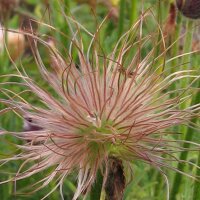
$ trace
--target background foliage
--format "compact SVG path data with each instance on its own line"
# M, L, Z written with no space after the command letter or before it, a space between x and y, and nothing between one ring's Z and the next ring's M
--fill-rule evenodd
M170 4L176 2L167 0L160 1L152 0L139 1L135 0L121 0L103 1L95 6L95 0L79 0L75 1L67 0L59 1L55 0L22 0L19 5L15 6L9 18L4 19L3 24L6 28L15 29L27 27L30 28L29 19L36 20L40 23L32 22L32 26L37 33L43 39L50 42L54 45L54 41L50 39L55 37L57 47L65 56L71 38L70 29L63 13L74 18L91 32L95 31L98 24L107 16L109 16L101 30L100 41L103 45L103 49L105 53L109 53L112 49L121 35L131 27L143 10L151 9L155 16L155 20L150 20L143 26L143 32L148 34L154 31L157 22L164 31L168 34L166 43L169 47L174 41L178 41L173 46L170 51L166 56L166 60L179 54L193 51L200 50L200 43L198 21L193 21L184 17L179 12L171 25L168 21L170 14ZM133 180L126 188L124 199L129 200L158 200L165 199L165 184L163 179L157 171L142 163L134 161L134 175ZM171 200L192 200L200 199L200 194L198 194L198 183L190 179L172 172L167 172L171 184ZM50 183L48 187L36 193L32 194L19 195L14 193L15 187L14 182L0 185L0 200L10 200L14 199L18 200L25 199L33 200L42 198L47 192L53 188L55 183ZM17 58L15 62L18 66L22 65L32 78L44 87L49 87L43 83L38 71L30 50L28 39L26 38L25 50L22 56ZM13 63L9 59L6 51L0 53L0 83L7 81L20 82L19 78L15 77L1 77L5 74L12 74L17 73ZM165 67L171 67L172 73L178 65L185 69L195 69L199 72L200 59L198 53L175 59L170 65ZM9 113L0 118L0 126L10 130L21 130L23 126L23 121L13 113ZM1 159L14 153L16 149L13 143L20 142L8 136L0 138ZM13 175L7 173L7 171L16 172L21 163L10 163L0 167L0 182L8 179ZM75 190L76 178L75 173L64 182L64 194L66 199L71 199ZM177 138L198 141L200 141L200 134L193 134L193 130L182 127L176 131L181 132ZM17 183L17 192L20 193L43 175L39 174ZM188 154L184 152L181 158L188 158L191 162L198 163L198 152ZM49 52L41 46L40 51L44 62L48 67L49 63ZM15 84L5 86L1 84L0 86L18 92L23 91L24 88ZM33 103L38 102L36 98L27 94L23 94L24 98ZM47 199L56 200L60 199L59 191L56 191ZM199 103L199 93L195 92L191 98L192 102ZM83 41L86 48L89 44L89 40L87 36L83 34ZM42 22L46 22L56 29L56 31L51 30L46 26L42 25ZM154 44L149 43L143 53L148 52ZM0 96L5 97L2 91ZM180 40L176 40L183 34ZM184 81L179 84L187 84ZM190 171L195 170L191 167ZM158 55L160 50L158 46ZM191 102L186 102L186 104L190 104ZM179 168L184 167L180 165Z

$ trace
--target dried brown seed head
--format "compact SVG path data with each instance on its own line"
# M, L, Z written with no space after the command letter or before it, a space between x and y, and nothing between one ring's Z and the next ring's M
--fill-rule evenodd
M176 0L176 3L179 10L183 15L189 18L196 19L200 18L200 0Z

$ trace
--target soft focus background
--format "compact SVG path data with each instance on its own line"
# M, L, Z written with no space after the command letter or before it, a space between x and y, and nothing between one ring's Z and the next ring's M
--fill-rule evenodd
M105 54L111 53L112 49L122 34L130 28L137 20L142 10L151 9L154 16L146 20L143 27L144 35L155 35L154 40L146 44L142 51L145 56L156 42L156 38L160 40L159 28L162 29L167 48L173 44L172 48L167 53L160 61L166 60L188 52L200 50L200 34L199 21L186 18L178 11L173 0L139 0L100 0L96 2L95 0L6 0L0 0L0 11L1 27L15 31L22 30L33 32L43 40L60 50L63 56L67 54L71 36L70 28L66 22L65 15L73 18L93 33L106 16L108 16L100 32L100 41ZM13 96L10 90L20 93L28 102L39 103L36 98L25 93L23 87L19 87L20 79L16 77L1 76L7 74L16 74L16 64L22 70L22 66L29 75L42 86L50 90L47 85L43 82L36 66L31 50L31 39L13 32L7 33L5 39L0 30L0 83L7 82L17 82L14 84L0 85L1 89L0 96L5 98L6 94ZM140 162L134 162L133 180L126 189L124 199L129 200L161 200L166 198L166 188L164 180L157 171ZM30 178L17 182L17 190L14 183L9 183L0 185L0 200L19 200L23 199L36 200L41 198L54 187L56 183L50 183L48 187L32 194L23 194L24 190L43 176L43 174L39 174ZM171 200L196 200L200 198L194 187L198 188L198 183L188 178L174 172L166 171L170 181L171 195ZM196 69L199 73L200 63L200 57L198 52L193 54L178 58L164 67L169 67L169 73L176 71L176 68L189 69ZM23 121L15 114L10 112L0 117L0 126L9 130L21 130L23 127ZM18 150L13 144L22 142L7 136L0 138L0 159L8 157ZM15 172L17 172L20 162L13 162L2 166L0 169L0 181L6 180L12 177ZM65 199L71 199L76 188L76 173L64 181L64 191ZM181 126L177 131L183 133L176 136L177 138L198 141L200 142L200 138L199 134L193 134L194 131ZM48 49L39 45L40 54L47 67L50 65L50 58ZM198 163L198 152L187 153L183 151L180 155L182 159L186 158L192 162ZM81 34L86 50L89 45L90 39L86 33ZM186 104L193 102L200 103L198 90ZM60 199L59 190L46 199L56 200ZM163 49L162 45L158 45L157 55L159 55ZM185 170L199 174L193 168ZM183 82L178 83L183 85L188 83ZM16 188L17 195L13 194ZM180 164L179 169L184 168ZM1 110L4 106L0 104ZM6 41L6 47L3 45ZM42 24L47 23L49 26Z

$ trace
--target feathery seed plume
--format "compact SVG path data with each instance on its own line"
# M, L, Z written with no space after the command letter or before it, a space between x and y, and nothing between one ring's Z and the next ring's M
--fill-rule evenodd
M181 124L186 125L193 117L199 117L199 104L181 108L182 104L190 99L192 84L200 78L194 70L180 70L169 74L170 68L167 67L174 58L166 60L162 64L164 52L155 57L156 45L145 55L141 55L141 50L152 38L155 34L143 36L141 30L142 22L146 16L150 16L148 11L134 24L132 28L121 37L110 55L106 55L102 52L97 38L101 25L95 34L86 31L91 38L91 42L86 53L82 41L75 32L67 55L64 59L56 48L56 44L50 45L35 34L24 32L28 37L32 37L32 46L35 59L42 77L54 91L53 93L42 87L23 71L15 76L23 80L22 87L28 88L28 91L37 96L40 104L31 104L17 93L10 94L7 99L1 99L0 102L5 104L9 107L0 111L2 115L10 109L27 120L27 115L31 126L38 128L29 129L19 132L10 132L2 130L0 134L9 134L23 140L23 144L17 146L21 152L8 159L1 159L2 163L9 161L21 160L23 161L15 176L7 181L16 181L30 177L37 173L50 169L49 174L36 183L36 189L41 189L56 179L56 187L48 193L46 197L59 186L63 200L62 190L63 182L68 175L73 172L77 172L77 189L72 199L76 200L80 195L87 195L95 181L98 170L104 176L103 185L106 191L110 190L108 196L113 192L122 198L126 181L123 166L127 166L136 160L140 160L159 170L164 177L168 186L168 180L164 169L178 170L170 163L181 162L191 165L195 165L188 161L179 160L175 156L176 152L188 150L181 148L181 144L188 141L177 140L171 136L175 133L170 128ZM51 52L51 59L52 69L48 69L44 64L38 49L38 42L46 45ZM178 83L182 78L190 82L186 88L173 89L170 85ZM111 176L122 185L116 184L110 189L108 184ZM199 144L190 142L198 150ZM75 49L77 57L73 57L72 50ZM78 23L71 19L75 25L81 29ZM193 176L185 172L177 171L188 176ZM163 72L158 71L162 66Z

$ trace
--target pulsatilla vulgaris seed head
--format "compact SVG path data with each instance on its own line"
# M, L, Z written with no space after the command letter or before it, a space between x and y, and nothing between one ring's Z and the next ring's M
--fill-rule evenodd
M179 146L184 142L171 137L174 133L171 128L178 125L185 124L191 119L199 116L199 104L183 108L184 102L190 99L194 87L192 83L199 79L199 75L191 70L185 70L173 71L179 67L164 66L175 59L162 58L167 52L157 55L157 48L154 43L149 47L151 40L154 42L158 40L151 38L157 34L143 35L141 27L144 19L149 18L150 13L145 13L136 22L131 29L122 36L116 44L111 53L106 55L100 50L97 36L100 32L100 28L93 34L84 29L90 38L91 42L86 52L81 38L73 32L73 39L69 46L69 52L63 56L56 48L56 43L50 44L35 34L32 35L32 47L37 66L45 84L41 85L35 81L23 70L18 70L19 75L15 78L21 78L20 85L24 88L23 92L28 92L37 97L38 103L23 99L19 93L12 93L13 98L8 98L12 94L7 95L5 99L0 99L0 101L9 107L0 112L1 115L11 110L27 120L27 116L32 120L27 122L29 126L25 131L17 132L0 131L1 134L10 134L15 137L22 139L23 143L17 147L22 151L6 161L24 160L16 175L10 181L27 178L37 173L47 171L46 176L39 181L36 190L44 187L54 180L56 180L55 188L47 194L47 196L59 186L62 195L63 180L72 172L77 173L77 188L73 198L75 200L82 194L86 195L95 181L98 169L103 175L105 192L110 190L110 195L117 190L122 198L126 183L124 167L129 166L137 159L159 170L166 179L163 168L171 169L177 171L170 163L182 161L174 157L174 153L182 150ZM52 69L46 68L39 50L39 43L45 44L50 52L50 62ZM188 80L187 87L173 89L172 84L180 86L179 80ZM75 27L83 28L72 18L70 22L75 23ZM110 188L109 183L114 183L111 179L116 180L115 185ZM147 44L150 51L146 50L142 53ZM31 33L25 32L29 37L31 37ZM192 143L198 149L198 144ZM191 162L184 161L190 166ZM10 92L6 89L3 93ZM119 180L120 185L116 184Z

